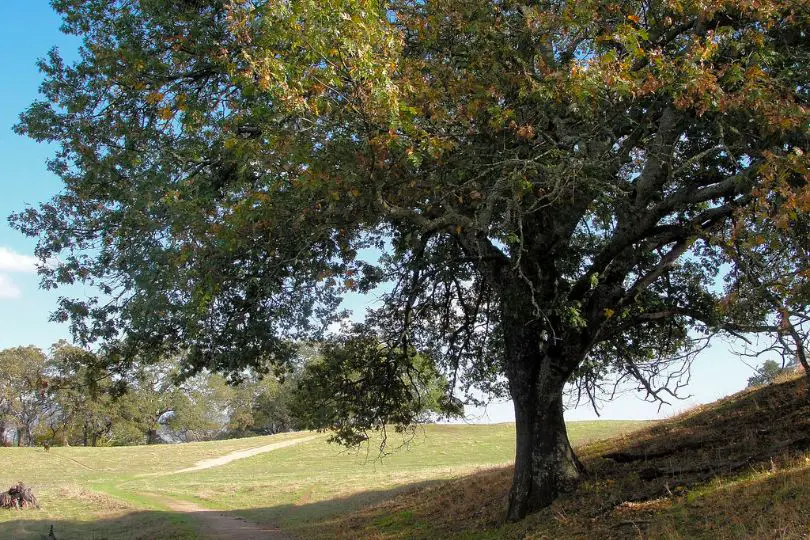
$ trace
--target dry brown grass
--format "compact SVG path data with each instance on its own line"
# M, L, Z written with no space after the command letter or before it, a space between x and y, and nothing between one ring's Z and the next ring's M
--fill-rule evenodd
M810 398L805 378L793 378L779 384L745 391L715 403L695 409L630 435L588 445L578 450L590 473L577 492L563 497L553 505L517 524L504 524L505 498L511 479L511 466L482 470L468 476L436 486L411 491L379 505L317 524L304 532L305 536L392 538L474 537L555 538L808 538L810 528Z
M58 488L57 493L58 497L77 500L87 503L88 507L95 509L101 513L114 512L114 511L131 509L132 505L122 500L111 497L105 494L89 490L80 486L74 485L69 485Z

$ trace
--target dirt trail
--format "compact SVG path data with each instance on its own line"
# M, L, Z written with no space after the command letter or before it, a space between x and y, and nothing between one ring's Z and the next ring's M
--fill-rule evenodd
M191 502L161 497L160 501L173 511L189 514L198 525L200 538L211 539L245 540L262 539L284 539L289 538L279 528L268 524L262 525L216 510L208 509Z
M223 456L202 460L190 467L164 473L158 473L161 475L170 475L197 471L207 469L224 465L236 460L245 458L282 448L297 445L314 439L320 437L320 435L313 435L311 436L288 440L248 449L232 452Z
M223 511L209 509L192 502L170 498L164 495L158 495L151 493L142 494L156 499L173 511L189 514L199 526L200 538L230 540L275 539L282 539L289 538L277 526L270 524L258 524L232 515ZM197 471L221 466L237 460L283 448L300 444L322 436L312 435L233 452L219 457L202 460L190 467L162 473L153 473L145 476L164 476Z

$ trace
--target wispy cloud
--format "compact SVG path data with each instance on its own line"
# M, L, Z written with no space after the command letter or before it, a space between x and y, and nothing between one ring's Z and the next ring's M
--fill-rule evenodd
M37 259L32 256L18 253L6 247L0 246L0 299L14 299L22 297L22 291L12 280L7 273L32 273L36 271L36 267Z
M23 272L28 273L36 271L36 266L37 260L35 257L23 254L17 253L5 247L0 246L0 271L11 272Z
M22 293L20 289L4 274L0 274L0 299L11 299L20 298Z

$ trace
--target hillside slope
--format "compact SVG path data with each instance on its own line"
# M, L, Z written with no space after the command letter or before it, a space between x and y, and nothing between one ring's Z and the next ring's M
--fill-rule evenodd
M511 467L493 468L446 484L417 489L385 503L355 513L313 525L303 536L326 536L393 538L399 537L560 538L807 538L810 528L810 397L805 379L794 380L742 392L624 437L589 444L578 450L590 474L579 490L518 524L504 524L505 498L511 478Z

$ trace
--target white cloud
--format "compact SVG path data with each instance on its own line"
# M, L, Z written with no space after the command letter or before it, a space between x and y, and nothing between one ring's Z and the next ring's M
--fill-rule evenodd
M21 291L5 274L0 274L0 299L13 299L21 297Z
M7 273L32 273L36 271L37 259L32 256L18 253L6 247L0 246L0 299L14 299L22 297L22 291L11 279Z
M32 256L17 253L5 247L0 246L0 271L13 272L23 272L28 273L36 271L36 267L37 259Z

